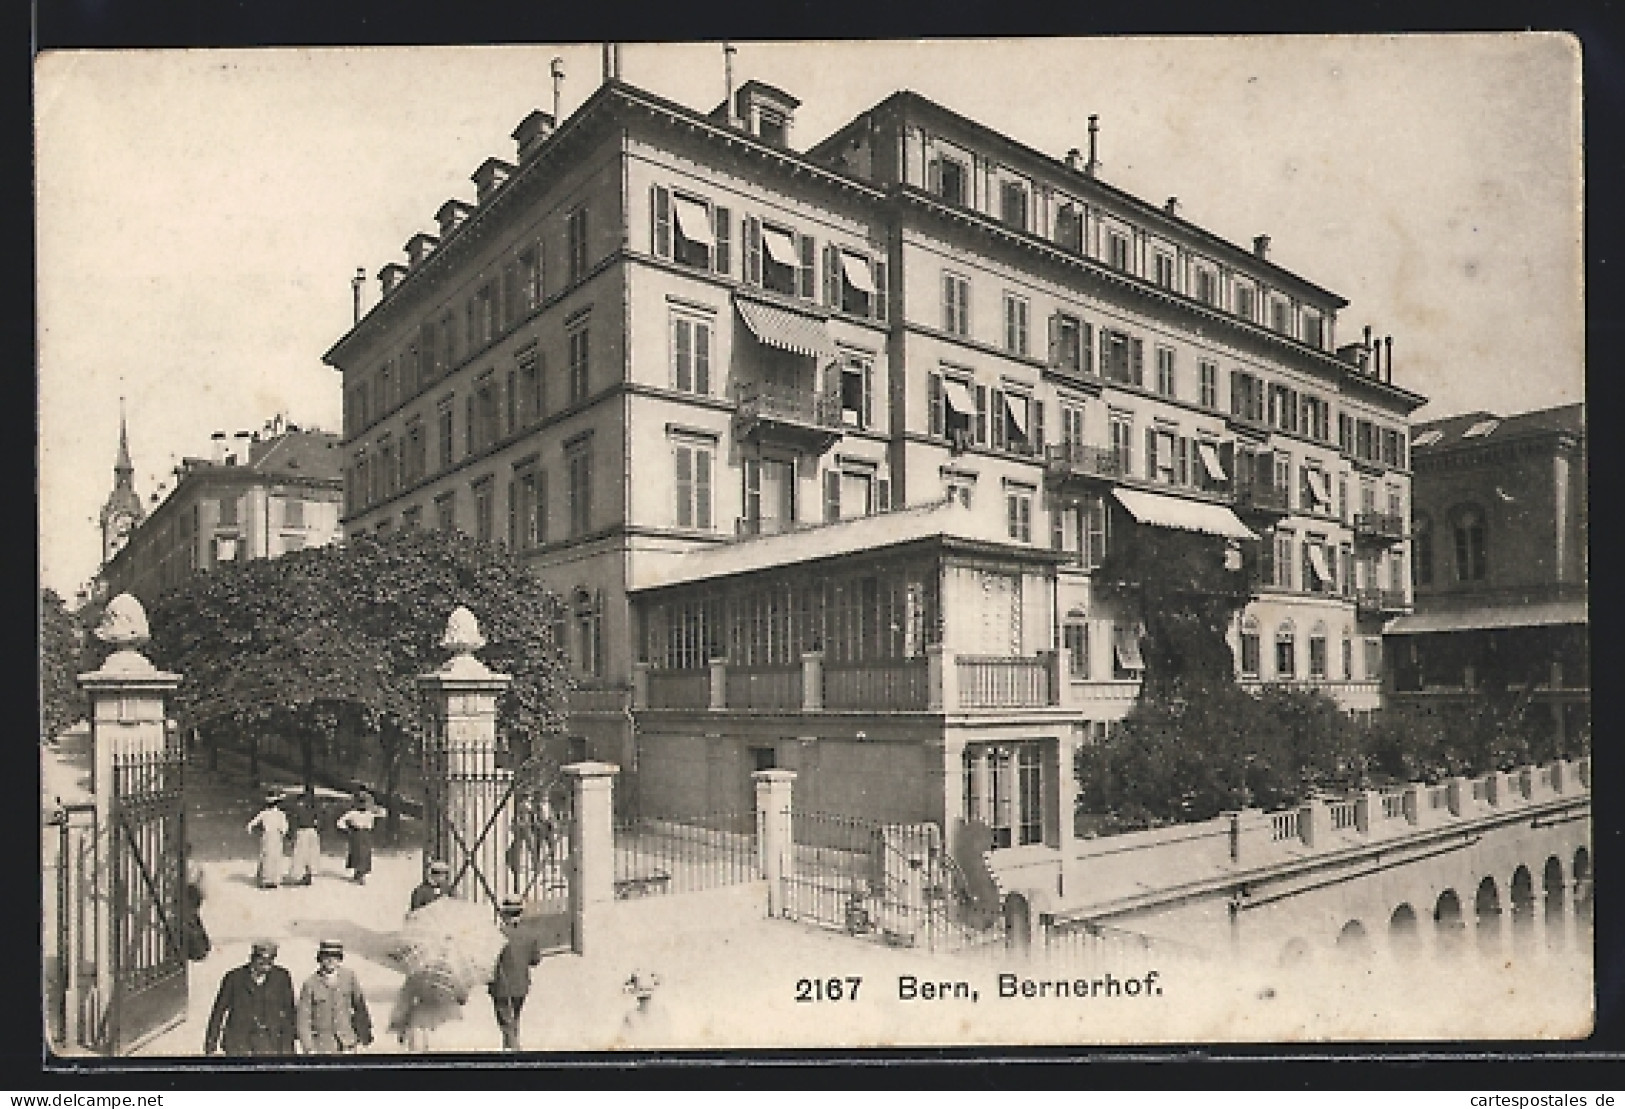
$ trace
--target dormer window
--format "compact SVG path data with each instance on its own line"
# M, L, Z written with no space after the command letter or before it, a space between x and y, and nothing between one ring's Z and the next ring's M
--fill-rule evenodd
M935 159L930 163L928 188L947 203L962 206L966 201L966 188L967 170L965 164L959 160L943 156Z
M1006 226L1025 232L1028 228L1027 203L1027 189L1018 182L1003 182L1000 191L1000 219Z
M1165 289L1174 289L1174 260L1172 256L1159 250L1155 255L1155 281L1157 285Z
M763 107L759 110L758 125L758 135L765 141L781 146L786 144L788 136L788 120L785 114L770 108Z
M1217 299L1217 284L1213 273L1209 270L1198 268L1196 272L1196 296L1198 300L1210 305L1216 304Z
M1237 315L1249 320L1254 320L1256 316L1255 295L1253 288L1243 285L1238 285L1235 290L1235 311Z
M1063 203L1057 211L1055 233L1055 240L1058 245L1078 253L1083 251L1083 219L1078 209L1070 203Z
M1129 270L1128 243L1126 236L1116 231L1109 231L1107 237L1107 259L1110 266L1114 269L1125 272Z

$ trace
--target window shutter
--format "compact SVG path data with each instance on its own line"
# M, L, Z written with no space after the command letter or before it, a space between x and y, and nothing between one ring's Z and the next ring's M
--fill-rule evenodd
M653 252L660 257L668 258L672 257L672 232L669 190L656 184L652 189L652 218L653 222L652 243Z
M1242 400L1243 394L1240 371L1232 370L1230 374L1230 387L1231 413L1238 416L1242 414Z
M507 544L510 549L517 549L519 545L519 518L516 494L517 486L515 481L511 480L507 483L507 514L508 518L507 535Z
M873 367L866 364L862 367L863 383L863 391L861 421L861 425L865 430L873 427Z
M815 254L814 238L805 235L800 237L801 264L799 276L799 295L804 298L816 299L814 264Z
M1096 368L1094 362L1094 330L1092 325L1086 322L1080 322L1081 335L1080 340L1082 370L1086 373L1096 373Z
M930 373L928 377L928 425L929 435L945 435L945 416L942 377L936 373Z
M1157 475L1157 438L1155 429L1148 427L1145 431L1145 478L1154 480Z
M1057 504L1052 502L1049 506L1049 513L1051 525L1050 545L1052 550L1060 550L1064 549L1063 524L1064 510Z
M876 512L889 512L891 507L891 482L889 478L879 478L876 483Z
M712 525L712 508L711 485L712 455L710 450L697 448L693 452L694 456L695 514L695 527L710 529Z
M944 273L942 279L942 326L944 331L955 332L956 294L954 286L954 280L951 275Z
M1188 437L1180 436L1176 442L1176 478L1178 485L1191 485L1191 444Z
M692 328L689 320L680 318L673 320L674 363L673 368L673 384L676 389L687 392L692 386Z
M942 191L942 183L941 174L942 164L940 159L934 158L928 163L927 172L927 187L930 192L940 195Z
M827 403L839 407L842 389L842 367L837 363L832 363L825 367L823 375L823 393Z
M992 446L996 449L1003 449L1006 445L1006 427L1007 421L1004 405L1004 392L999 389L993 389L991 395L992 419Z
M471 393L466 398L465 454L473 454L477 448L476 407L475 396Z
M709 369L711 329L709 324L695 323L693 327L694 375L694 389L696 393L710 394Z
M824 304L830 307L840 307L840 285L839 262L836 249L831 243L824 247L823 255L824 263Z
M731 274L731 213L729 209L719 206L714 208L715 268L718 273Z
M987 387L982 385L975 385L975 394L976 413L975 422L975 441L979 444L985 445L987 441L987 425L988 421L987 406Z
M835 470L825 471L824 479L824 516L825 522L832 522L840 518L840 472Z
M1059 336L1060 318L1058 313L1052 313L1048 322L1048 364L1053 367L1058 365L1060 360L1059 349Z
M677 527L690 527L693 523L693 454L689 447L680 445L675 448L676 520Z
M1240 476L1237 471L1235 460L1235 447L1233 443L1227 442L1220 444L1218 450L1221 466L1232 486L1240 484Z
M744 280L748 283L761 285L761 229L759 219L747 216L744 221Z
M876 292L873 299L874 317L877 321L884 322L888 319L889 305L889 289L887 277L887 263L882 260L876 260L873 265L873 273Z
M1131 340L1131 375L1134 386L1143 386L1143 340L1136 337Z
M1045 440L1044 433L1044 403L1042 399L1035 396L1031 401L1029 414L1031 433L1031 443L1034 454L1042 455Z
M1102 376L1110 376L1111 372L1110 363L1110 332L1103 327L1099 332L1099 371Z

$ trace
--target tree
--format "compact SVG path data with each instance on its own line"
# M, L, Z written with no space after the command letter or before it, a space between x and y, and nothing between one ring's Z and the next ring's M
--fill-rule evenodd
M424 735L428 712L416 679L446 661L439 645L449 614L461 604L475 613L488 644L479 654L488 665L514 679L498 703L498 730L512 761L546 760L547 738L561 733L568 678L551 631L563 614L560 600L506 550L455 533L411 531L387 536L357 536L342 546L312 547L273 559L231 564L191 578L159 598L151 614L153 661L182 675L173 710L184 727L229 725L249 736L262 732L289 735L299 742L305 786L311 790L316 748L347 728L378 740L384 757L383 794L390 809L390 831L399 828L395 798L403 757Z
M87 665L86 635L79 619L53 589L41 588L39 592L39 653L42 739L49 742L87 714L88 702L76 679L78 674L94 667Z

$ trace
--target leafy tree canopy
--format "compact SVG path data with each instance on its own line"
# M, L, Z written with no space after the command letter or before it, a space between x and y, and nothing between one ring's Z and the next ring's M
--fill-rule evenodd
M42 739L50 741L87 714L87 700L77 681L77 674L95 668L86 645L87 637L78 617L55 591L43 588L39 592L39 649Z

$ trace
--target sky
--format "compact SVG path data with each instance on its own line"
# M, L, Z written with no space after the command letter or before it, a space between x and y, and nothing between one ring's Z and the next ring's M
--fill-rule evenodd
M41 582L69 598L99 567L98 512L111 487L123 396L138 490L146 502L184 456L207 456L212 431L256 430L273 416L335 431L341 422L339 377L320 358L351 324L353 273L366 269L363 310L378 301L377 273L450 197L473 202L472 171L489 156L515 161L511 130L533 108L551 109L550 59L564 59L563 113L569 116L601 82L600 45L46 53L35 62ZM1481 409L1506 414L1584 399L1579 46L1552 34L965 40L946 42L739 43L736 81L758 78L800 97L791 143L804 150L891 92L907 87L1055 157L1087 144L1087 115L1100 115L1101 178L1154 204L1177 195L1182 216L1239 245L1270 234L1271 260L1346 297L1337 339L1352 342L1365 324L1393 338L1395 384L1431 398L1416 420ZM623 45L621 79L703 112L722 101L724 77L719 43Z

